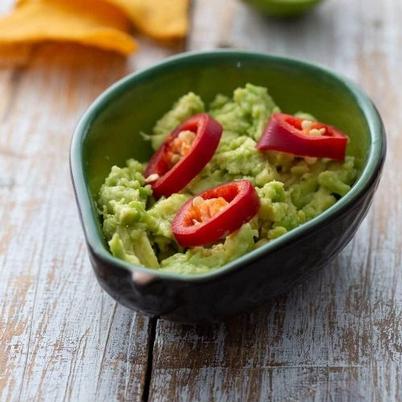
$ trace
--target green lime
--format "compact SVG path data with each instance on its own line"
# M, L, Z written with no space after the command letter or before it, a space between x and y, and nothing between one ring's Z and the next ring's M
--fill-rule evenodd
M253 6L262 12L270 16L283 17L291 17L300 15L308 11L323 0L242 0Z

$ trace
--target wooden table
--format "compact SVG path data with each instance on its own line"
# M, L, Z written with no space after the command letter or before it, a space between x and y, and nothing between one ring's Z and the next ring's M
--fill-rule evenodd
M287 22L263 18L236 0L197 0L192 7L192 31L186 43L172 48L164 48L141 38L141 52L128 61L118 56L66 46L44 46L34 51L25 65L0 71L0 401L7 401L269 401L389 401L402 400L402 77L402 2L398 0L329 0L313 13L300 20ZM68 150L72 132L80 116L94 98L109 85L130 72L150 65L177 51L207 49L216 47L235 47L286 55L321 63L353 79L366 89L380 109L388 130L389 150L384 176L372 209L355 238L336 260L315 278L275 301L273 305L211 327L185 326L136 314L117 304L98 286L89 264L71 188L68 164ZM0 5L3 10L9 6L9 0Z

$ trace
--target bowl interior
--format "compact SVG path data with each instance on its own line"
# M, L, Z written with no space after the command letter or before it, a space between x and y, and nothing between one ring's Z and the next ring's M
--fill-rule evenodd
M101 185L113 165L123 165L128 158L135 158L141 161L146 161L152 153L149 143L141 136L141 132L149 133L154 124L171 106L178 97L190 91L197 93L207 102L211 101L217 93L231 94L235 88L251 83L268 87L270 93L283 111L289 113L303 111L313 114L321 121L338 127L350 136L351 142L348 148L348 153L357 157L361 171L365 166L372 141L366 113L359 97L351 85L338 77L320 68L292 60L261 55L237 52L210 53L179 57L130 77L118 83L97 100L84 117L78 129L79 146L71 148L73 152L80 152L75 156L83 167L83 177L89 189L90 195L91 214L95 221L99 238L103 239L102 233L94 201Z

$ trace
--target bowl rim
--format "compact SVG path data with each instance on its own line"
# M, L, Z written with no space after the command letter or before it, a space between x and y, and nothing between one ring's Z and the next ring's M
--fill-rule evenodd
M362 197L380 172L384 161L386 149L385 129L381 118L375 106L365 92L347 78L319 65L292 58L256 52L239 50L221 50L185 52L168 58L150 67L131 74L121 79L109 87L90 105L81 118L73 134L70 150L70 170L77 204L88 248L101 260L105 263L132 273L137 272L145 274L155 279L163 279L184 282L203 282L222 276L260 258L264 255L297 240L309 231L342 213ZM368 126L371 142L368 156L360 176L348 193L328 209L316 217L263 246L236 259L221 267L202 274L181 274L170 272L164 272L129 263L114 257L105 247L99 235L96 222L97 217L93 211L92 198L87 180L83 157L84 143L92 123L109 103L126 91L126 86L132 86L143 79L158 73L165 68L190 62L196 62L199 58L212 60L217 57L221 57L229 59L250 58L261 62L268 61L272 63L310 71L336 82L351 94L364 117Z

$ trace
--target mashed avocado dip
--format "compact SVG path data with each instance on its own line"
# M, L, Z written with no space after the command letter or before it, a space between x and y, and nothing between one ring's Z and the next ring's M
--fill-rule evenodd
M255 147L272 113L280 111L265 88L248 84L243 88L236 89L231 97L219 95L207 106L200 97L193 93L186 94L156 123L151 135L147 136L154 150L159 148L171 131L190 117L198 113L207 112L223 126L223 133L218 149L208 164L182 191L156 201L152 195L152 188L144 179L145 164L132 159L123 167L114 166L100 189L98 201L99 212L103 219L103 230L113 255L126 261L158 270L186 274L200 274L216 269L282 235L322 213L348 192L357 175L354 158L347 155L343 163L321 158L305 158L277 152L262 153ZM171 222L180 208L188 199L205 190L224 183L245 178L255 186L261 205L257 216L221 241L211 246L184 249L176 242L171 229ZM303 120L315 120L312 116L302 113Z

